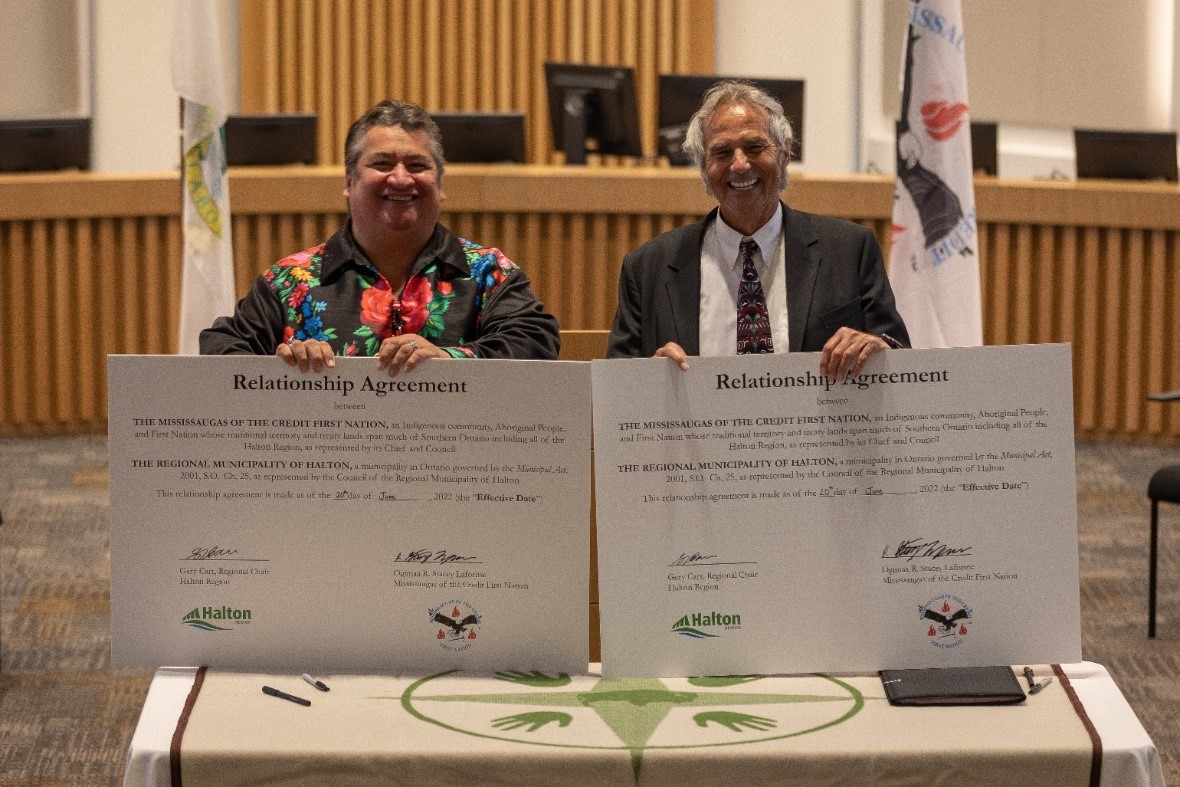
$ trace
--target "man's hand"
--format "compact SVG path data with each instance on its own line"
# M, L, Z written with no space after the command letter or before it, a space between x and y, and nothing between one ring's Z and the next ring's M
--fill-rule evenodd
M686 371L690 368L687 359L687 355L681 346L674 342L670 342L656 350L653 357L661 357L668 358L677 363L682 370Z
M391 337L383 341L377 354L378 370L388 370L389 376L394 378L400 371L410 371L426 358L452 358L449 354L416 334L407 334Z
M276 347L275 355L284 360L289 366L297 366L301 372L321 372L325 368L331 368L335 367L334 354L331 345L326 342L312 339L306 340L292 340Z
M841 327L824 346L821 353L820 364L821 372L829 377L839 380L846 376L859 374L868 359L874 354L889 347L888 343L882 338L846 327Z

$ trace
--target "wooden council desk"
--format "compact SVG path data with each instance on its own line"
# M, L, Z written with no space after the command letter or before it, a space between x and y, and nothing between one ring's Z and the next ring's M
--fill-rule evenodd
M579 676L500 672L493 677L442 673L430 677L321 676L331 691L319 692L294 675L249 675L164 667L153 680L128 755L124 787L149 787L254 784L382 784L691 785L848 783L1102 785L1110 787L1163 786L1162 768L1153 744L1104 668L1090 662L1055 668L1056 680L1017 706L891 707L884 699L880 678L865 675L658 679L602 679L594 672ZM307 708L263 693L264 684L311 700Z
M1082 439L1180 444L1180 409L1146 401L1147 394L1180 388L1180 188L1173 184L1114 182L1018 181L976 178L985 344L1073 343L1076 434ZM180 184L178 173L0 175L0 378L0 436L104 431L106 415L105 355L176 352L181 267ZM712 207L696 171L663 167L584 168L539 166L451 165L446 170L443 220L457 233L500 248L528 272L538 294L566 330L608 330L615 311L618 269L624 254L660 232L690 222ZM277 259L325 241L345 220L342 170L333 167L231 169L231 205L237 291L243 294L259 271ZM888 253L894 178L882 176L793 173L784 199L795 208L848 218L871 227Z

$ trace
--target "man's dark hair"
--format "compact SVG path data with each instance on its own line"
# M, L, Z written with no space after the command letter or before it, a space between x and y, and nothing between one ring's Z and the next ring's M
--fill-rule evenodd
M347 135L344 148L346 173L351 180L356 174L356 169L363 147L363 141L369 130L377 126L399 127L408 132L425 132L428 142L428 147L438 172L438 179L441 184L445 168L442 139L439 127L422 107L412 103L387 99L375 105L358 118L351 126Z

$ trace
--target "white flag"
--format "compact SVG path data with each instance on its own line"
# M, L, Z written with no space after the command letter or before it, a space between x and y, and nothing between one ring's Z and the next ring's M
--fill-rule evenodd
M960 0L913 0L910 5L902 74L902 107L897 132L897 165L889 275L899 308L914 348L977 346L983 343L975 204L973 189L969 113Z
M182 124L183 258L179 334L179 354L198 354L198 333L211 325L216 317L233 313L235 298L231 229L223 131L228 105L222 72L215 0L183 0L179 3L173 50L173 82L183 101Z

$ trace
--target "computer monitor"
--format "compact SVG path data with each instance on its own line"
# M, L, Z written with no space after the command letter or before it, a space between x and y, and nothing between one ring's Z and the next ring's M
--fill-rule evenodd
M1106 178L1177 181L1177 134L1173 132L1113 131L1108 130L1074 129L1077 178Z
M90 169L91 149L91 119L87 117L23 120L0 120L0 172L49 171L71 169L86 170Z
M592 65L552 62L544 62L550 121L555 147L565 152L566 164L585 164L587 152L639 157L643 155L639 129L634 70L626 66Z
M226 156L228 166L256 166L269 165L312 164L316 163L316 145L317 117L315 113L284 113L280 114L239 114L228 116L225 126Z
M523 112L431 112L431 117L438 125L442 136L445 159L450 163L522 163L526 161L524 116Z
M658 81L659 109L659 150L673 165L691 165L691 158L682 149L689 121L699 107L706 91L719 81L735 79L753 84L778 100L791 123L794 139L794 147L791 158L795 161L803 160L803 135L804 81L795 79L748 78L717 75L660 74Z
M998 176L998 124L994 122L971 121L970 126L972 158L972 168L974 173L994 176Z

